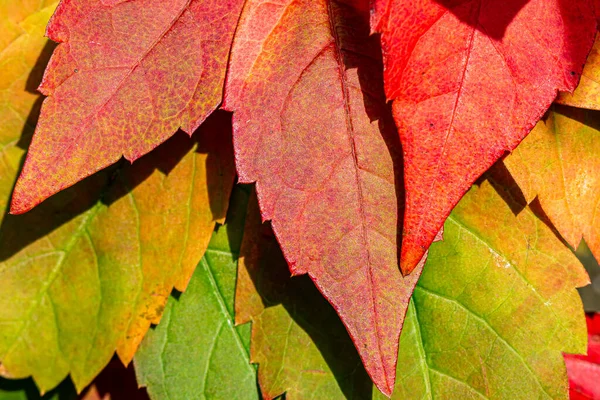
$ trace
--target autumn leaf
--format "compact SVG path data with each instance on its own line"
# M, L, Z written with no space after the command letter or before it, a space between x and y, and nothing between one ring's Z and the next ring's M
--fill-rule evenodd
M22 156L31 136L31 127L35 122L37 95L27 91L30 83L40 79L36 61L39 54L43 64L47 40L42 37L44 26L52 11L51 7L36 11L19 24L22 30L0 54L0 65L11 65L2 76L0 112L2 143L2 162L0 168L0 355L3 374L15 378L32 376L42 392L52 389L70 373L78 390L83 389L109 361L116 348L123 360L129 362L151 322L158 322L167 297L174 285L182 291L207 245L216 220L224 218L234 175L227 115L217 115L205 124L194 142L181 133L151 155L141 159L133 166L120 166L96 175L61 193L25 216L6 215L11 190L18 173Z
M25 165L14 190L11 212L17 214L27 211L51 195L116 162L123 156L132 161L149 152L176 132L180 127L190 135L220 103L231 40L243 0L220 1L182 0L155 1L149 0L63 0L46 29L49 38L60 43L55 51L46 71L40 90L47 95Z
M514 187L509 187L497 166L491 178L474 187L459 203L444 225L444 241L432 245L422 277L416 288L405 320L400 343L397 380L392 399L432 398L441 399L472 398L504 399L509 398L567 398L566 374L561 351L581 352L585 349L586 333L581 302L574 287L588 283L586 273L575 257L556 237L551 228L525 207ZM253 321L252 360L259 363L259 382L264 395L270 399L285 391L287 399L304 398L315 392L321 398L360 397L362 381L359 375L349 375L353 362L345 360L344 337L323 327L335 325L334 319L317 316L326 314L300 282L293 284L279 266L283 261L277 252L277 245L259 219L249 212L241 254L236 297L236 322ZM383 398L382 393L374 392L374 398Z
M567 396L561 353L584 350L581 305L573 288L587 282L586 275L538 209L535 215L493 176L472 189L445 223L450 236L437 249L413 298L400 351L397 346L410 297L420 275L427 249L451 210L477 176L524 137L560 89L573 90L597 25L590 0L513 0L505 3L461 0L373 1L373 29L382 33L385 71L377 36L369 36L369 0L231 0L216 3L197 0L62 0L47 32L58 44L40 87L47 96L36 133L30 138L40 102L32 87L53 45L41 37L42 26L53 8L26 0L21 11L6 4L0 65L11 65L0 79L0 117L3 152L0 173L0 374L15 378L31 376L44 392L70 374L80 392L116 353L128 364L150 325L159 323L171 289L184 290L217 222L223 221L233 180L229 113L214 112L224 96L224 108L233 112L234 148L241 183L256 182L260 213L251 214L255 234L242 254L237 321L253 321L252 360L259 363L258 376L266 396L370 396L369 375L383 394L447 397L531 398ZM156 397L226 396L256 396L255 373L246 353L249 326L232 328L235 259L241 230L231 225L217 232L188 292L169 302L163 323L151 333L139 358L141 379ZM19 214L50 198L26 215L5 215L13 186L12 213ZM405 278L398 268L399 231L404 220L401 265ZM14 182L31 139L30 151L20 179ZM404 217L404 173L406 177L408 212ZM269 219L283 256L268 227L261 222ZM192 141L177 129L190 133L202 125ZM393 113L386 102L382 72ZM319 290L334 308L324 306ZM221 384L235 375L236 385ZM402 172L402 149L408 169Z
M2 70L0 77L0 141L1 145L0 180L0 210L4 211L8 207L8 203L15 179L15 172L18 168L23 154L22 145L18 143L21 135L21 140L26 142L30 140L36 121L32 116L37 116L40 97L31 87L31 81L40 81L43 70L38 67L48 61L47 54L49 43L43 36L43 30L57 3L45 2L51 4L46 7L39 7L39 1L34 7L31 1L24 3L22 7L13 7L7 2L0 5L0 23L4 27L0 39L0 63Z
M120 173L112 185L108 174L99 175L50 200L47 204L23 216L9 216L4 219L0 233L2 261L0 305L3 334L0 338L0 358L10 376L21 377L32 375L42 390L52 388L70 372L78 390L88 384L109 360L116 348L122 361L129 362L150 323L157 323L172 287L184 288L198 258L203 251L215 221L224 214L225 203L214 202L215 210L210 211L208 197L225 200L232 183L232 169L225 160L214 157L227 148L222 131L215 131L212 139L205 135L205 141L214 140L211 151L198 154L197 146L184 136L177 136L155 153ZM223 180L217 179L209 186L205 180L206 175L215 178L224 173ZM100 193L108 185L109 189L102 197Z
M561 351L580 353L585 352L587 335L581 301L575 288L589 283L585 271L573 254L561 244L550 228L527 208L515 215L513 211L523 208L522 201L515 202L514 194L502 182L490 178L473 187L459 203L446 222L444 228L444 240L431 246L427 262L408 311L401 339L396 386L392 399L415 398L454 399L459 398L516 399L546 398L550 399L569 398L565 369Z
M383 392L389 393L393 387L398 340L408 300L418 277L418 272L405 280L398 271L397 242L398 205L402 200L400 174L400 149L381 87L381 63L376 38L368 36L368 4L367 0L347 1L308 0L279 2L254 0L246 2L234 41L225 94L225 108L233 112L234 137L237 171L241 183L255 182L263 219L270 221L293 275L308 273L318 288L338 312L352 337L370 376Z
M14 42L21 41L28 36L27 33L34 29L39 29L38 24L30 22L35 19L35 15L41 12L43 15L49 12L51 14L58 2L57 0L22 0L17 3L7 2L3 2L0 6L1 13L0 24L0 32L3 32L0 36L0 49L7 49L14 46ZM37 40L45 42L46 40L40 37ZM8 64L3 64L3 68L8 66ZM8 71L3 69L3 75ZM34 37L29 37L30 41ZM16 64L11 66L16 68Z
M251 361L258 364L258 381L264 399L273 399L284 393L287 400L314 398L324 399L355 398L360 399L369 397L372 385L348 334L335 312L306 276L290 278L289 269L269 225L262 223L256 198L252 195L248 209L239 262L235 307L236 324L252 323Z
M504 162L521 188L528 202L532 202L536 197L543 210L563 237L573 248L577 248L583 237L596 258L600 260L600 222L595 219L600 207L600 161L597 156L600 150L599 112L554 105L545 119L539 122L530 134Z
M403 146L406 199L401 256L401 267L404 273L410 273L420 260L451 210L476 179L507 151L513 150L540 118L556 96L557 90L572 91L576 86L596 31L596 21L591 1L539 0L481 1L447 0L398 1L388 0L374 0L371 29L380 33L385 65L385 85L387 98L393 100L393 112Z
M583 108L600 110L600 36L597 36L593 47L588 57L583 70L579 84L573 93L561 92L556 99L556 103Z
M250 365L248 352L249 326L235 327L233 321L233 302L239 250L244 222L248 191L237 188L232 197L232 205L225 225L217 228L202 260L196 270L185 293L176 298L172 296L168 302L161 323L148 333L135 357L135 366L139 384L147 387L152 399L186 399L202 397L209 399L258 399L255 367Z

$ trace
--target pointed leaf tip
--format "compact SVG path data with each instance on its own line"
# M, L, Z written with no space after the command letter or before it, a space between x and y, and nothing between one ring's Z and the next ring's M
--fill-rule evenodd
M587 55L593 43L597 24L591 0L569 2L564 0L454 1L426 0L416 2L410 1L376 0L371 3L373 29L380 33L385 63L384 78L387 97L393 101L393 111L404 151L406 201L401 261L403 274L411 271L430 244L452 209L473 183L507 151L513 150L552 103L558 90L573 90L577 84ZM534 63L531 54L536 54Z
M221 100L231 41L244 0L217 1L191 0L139 1L91 0L86 2L72 1L61 2L47 29L50 38L59 42L48 65L40 89L48 96L43 104L40 119L31 143L15 195L13 213L22 213L56 193L116 162L123 156L129 160L134 160L149 152L168 139L180 128L190 134L217 108Z
M369 35L368 16L368 0L339 1L333 0L309 0L274 2L268 0L246 1L232 50L225 94L227 108L233 112L237 171L244 182L255 182L263 218L270 221L293 275L309 274L319 290L337 311L351 336L369 375L383 392L390 393L393 387L399 335L407 305L418 277L417 271L404 279L398 267L398 234L399 205L404 196L396 191L401 187L401 149L383 89L381 53L376 38Z

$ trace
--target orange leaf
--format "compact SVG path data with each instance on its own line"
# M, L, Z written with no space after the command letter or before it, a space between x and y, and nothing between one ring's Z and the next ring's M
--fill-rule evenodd
M600 116L600 112L555 105L544 120L539 122L530 134L504 162L519 185L529 203L537 198L541 207L562 236L573 248L577 248L583 238L596 258L600 260L600 232L597 217L600 206L600 160L598 156L600 149L600 131L597 125Z
M561 104L584 108L600 110L600 37L597 36L595 43L588 57L584 68L582 74L580 83L573 93L561 92L555 101Z

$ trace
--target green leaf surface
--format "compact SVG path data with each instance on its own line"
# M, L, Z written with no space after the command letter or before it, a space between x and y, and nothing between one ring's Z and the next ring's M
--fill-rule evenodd
M581 301L575 289L589 282L585 271L573 254L559 240L547 225L519 202L514 202L515 194L496 180L500 175L495 176L472 188L455 209L445 224L443 241L432 245L422 277L414 293L401 338L394 399L568 399L566 372L561 352L584 353L586 348L586 328Z
M9 377L26 377L32 375L42 391L53 388L70 373L77 388L81 390L98 374L117 350L122 360L129 362L150 324L158 322L173 285L184 289L195 265L190 260L198 260L216 220L224 212L217 199L215 211L209 209L209 198L225 199L233 178L233 171L222 164L223 158L215 157L227 143L226 131L212 131L215 141L210 151L181 133L151 154L120 170L98 174L51 199L30 213L5 217L0 228L0 358ZM209 185L205 178L213 174L216 179Z
M169 298L164 315L159 325L148 333L134 360L139 384L146 387L152 399L258 399L255 368L249 363L248 347L250 330L248 325L234 327L233 308L237 265L248 194L247 190L238 188L232 197L232 205L225 225L217 228L203 257L192 278L185 293Z

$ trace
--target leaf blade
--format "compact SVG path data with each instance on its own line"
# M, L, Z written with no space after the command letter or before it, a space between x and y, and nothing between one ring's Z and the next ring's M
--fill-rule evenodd
M308 273L321 291L342 317L371 376L381 390L389 393L393 387L398 339L406 306L419 273L404 279L397 269L397 224L401 211L400 152L379 78L382 66L376 43L368 35L368 1L339 1L305 0L297 2L287 1L275 5L268 1L247 1L234 42L225 93L225 108L234 112L234 135L237 170L242 183L255 183L263 218L271 221L293 275Z
M597 112L558 106L553 106L545 120L538 123L531 133L513 153L503 161L521 187L528 202L532 202L537 197L539 204L552 223L573 249L578 247L582 239L585 239L595 257L600 257L600 238L595 220L600 196L600 182L596 179L597 171L600 166L597 161L596 153L600 148L600 132L596 124L598 117Z
M241 230L244 220L244 209L248 194L239 188L233 196L234 210L226 224L215 231L212 240L191 281L188 290L177 299L170 297L164 321L148 334L135 358L136 372L140 385L147 387L151 397L158 399L187 399L202 394L209 398L258 399L255 369L250 365L248 352L243 343L247 341L241 328L233 325L233 296L240 236L232 240L227 237L231 230Z
M236 324L252 322L251 361L258 364L258 381L264 398L273 399L283 394L291 400L311 397L326 398L368 398L372 385L350 338L335 312L306 276L290 277L289 270L270 226L262 223L256 197L252 196L249 203L240 256L235 303Z
M587 284L587 275L572 253L560 243L551 230L528 209L524 209L516 216L502 198L509 198L505 184L489 179L469 191L447 220L444 229L444 241L432 245L424 272L413 296L413 303L408 315L401 341L423 348L419 361L423 367L416 373L412 363L398 363L398 382L407 381L414 386L399 387L393 398L401 398L408 388L424 394L422 398L454 398L458 395L465 398L568 398L568 387L562 352L584 352L586 347L584 317L580 299L575 288ZM415 357L410 347L401 345L399 358Z
M25 165L14 191L11 212L17 214L25 212L55 193L116 162L123 156L131 162L147 153L170 137L181 127L190 135L220 103L230 42L242 1L208 3L200 1L172 0L158 3L144 0L130 2L114 1L108 3L97 0L83 3L70 0L61 2L47 29L50 39L60 42L50 62L40 89L49 97L45 100L40 119ZM209 14L215 23L204 25L197 23Z
M405 153L406 208L401 256L401 266L404 273L410 273L420 260L452 209L477 178L507 151L513 150L539 119L554 99L557 90L574 90L596 31L596 22L591 1L578 2L574 7L561 0L549 1L474 2L437 0L414 2L393 2L389 0L377 0L373 8L372 25L374 31L380 32L386 65L385 81L387 98L394 101L394 115ZM534 63L529 56L533 50L538 56Z

